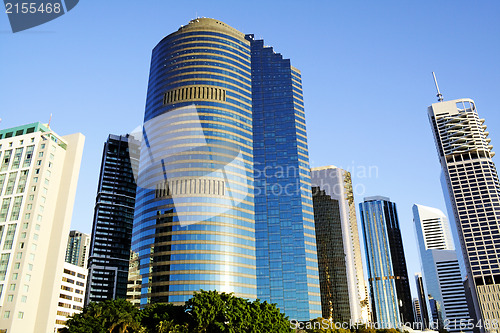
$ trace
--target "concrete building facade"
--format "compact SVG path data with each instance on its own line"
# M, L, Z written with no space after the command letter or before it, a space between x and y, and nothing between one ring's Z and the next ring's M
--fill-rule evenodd
M479 117L475 103L472 99L465 98L435 103L428 107L428 115L435 141L439 159L443 170L444 194L450 208L449 215L457 226L459 242L464 261L467 279L470 285L471 294L477 318L481 320L481 324L487 331L496 332L500 329L493 324L500 322L500 267L500 184L496 168L492 159L494 155L484 120Z
M61 285L65 255L83 148L84 138L80 133L61 137L46 125L39 123L34 123L0 131L0 329L5 329L9 332L52 332L54 328Z
M419 250L423 278L428 295L435 300L438 313L439 327L451 332L472 332L472 329L465 329L459 326L464 322L472 323L467 302L459 265L453 242L452 235L447 218L439 209L414 204L413 208L414 222ZM424 300L428 302L428 296Z

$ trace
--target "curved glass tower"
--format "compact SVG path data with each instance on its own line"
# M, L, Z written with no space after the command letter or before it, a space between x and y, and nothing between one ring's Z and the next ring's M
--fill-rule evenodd
M144 123L141 133L142 141L132 247L134 254L138 257L140 276L142 280L141 304L164 302L182 304L200 289L233 292L237 297L256 298L256 267L253 168L253 143L250 44L242 33L217 20L201 18L196 19L163 39L153 50Z

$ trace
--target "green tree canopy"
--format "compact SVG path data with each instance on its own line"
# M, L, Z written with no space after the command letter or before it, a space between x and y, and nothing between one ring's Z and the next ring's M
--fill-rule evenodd
M134 305L127 301L122 299L116 300L109 300L97 303L93 302L86 306L81 313L75 314L68 320L66 324L68 328L64 331L70 333L135 333L140 332L141 326L139 322L139 310Z
M152 304L143 309L140 313L139 318L140 323L147 333L160 333L181 332L184 327L187 320L187 316L183 306L178 306L168 303L155 303L157 304Z
M282 333L292 332L288 319L275 305L257 300L252 302L229 293L220 293L216 291L202 291L194 295L184 306L160 303L150 305L141 310L125 300L111 300L98 303L91 303L83 309L81 313L73 315L67 322L68 328L62 331L68 333L220 333L261 333L265 332Z
M290 324L285 315L281 313L275 304L270 304L266 302L261 303L259 300L252 302L227 293L219 293L216 291L202 291L197 293L187 302L185 307L190 319L189 324L190 332L205 333L217 333L221 332L228 333L256 333L267 332L286 333L291 332Z

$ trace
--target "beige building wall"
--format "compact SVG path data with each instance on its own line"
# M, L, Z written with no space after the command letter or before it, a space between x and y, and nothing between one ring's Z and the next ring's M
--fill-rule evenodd
M55 328L56 331L61 328L65 327L65 324L69 316L82 311L84 304L86 282L88 270L85 268L65 262L60 286L56 317Z
M15 332L53 332L62 277L64 260L84 142L84 137L81 133L60 137L45 125L35 123L24 126L0 131L0 177L4 174L12 180L4 183L0 192L0 228L3 232L0 241L0 329L6 329L8 333ZM12 193L6 189L13 185ZM11 158L5 158L10 150ZM18 166L15 160L21 160ZM24 177L27 183L23 187Z

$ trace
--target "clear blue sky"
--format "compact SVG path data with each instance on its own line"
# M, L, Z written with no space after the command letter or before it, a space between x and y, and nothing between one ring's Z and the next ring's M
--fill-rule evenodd
M397 202L411 282L413 291L413 275L419 268L411 209L414 202L446 210L439 180L440 168L426 112L427 106L436 101L431 71L436 71L445 100L467 97L475 100L480 116L486 119L494 147L500 144L500 104L497 100L500 90L500 19L500 2L496 1L242 1L82 1L71 11L50 23L12 35L6 13L0 13L0 129L37 121L47 122L52 112L51 127L61 135L80 132L87 136L72 224L72 228L90 233L103 144L109 133L124 134L142 123L151 51L162 37L176 30L195 16L217 18L245 33L253 33L292 61L302 72L311 166L335 165L352 170L358 203L365 196L381 194Z

